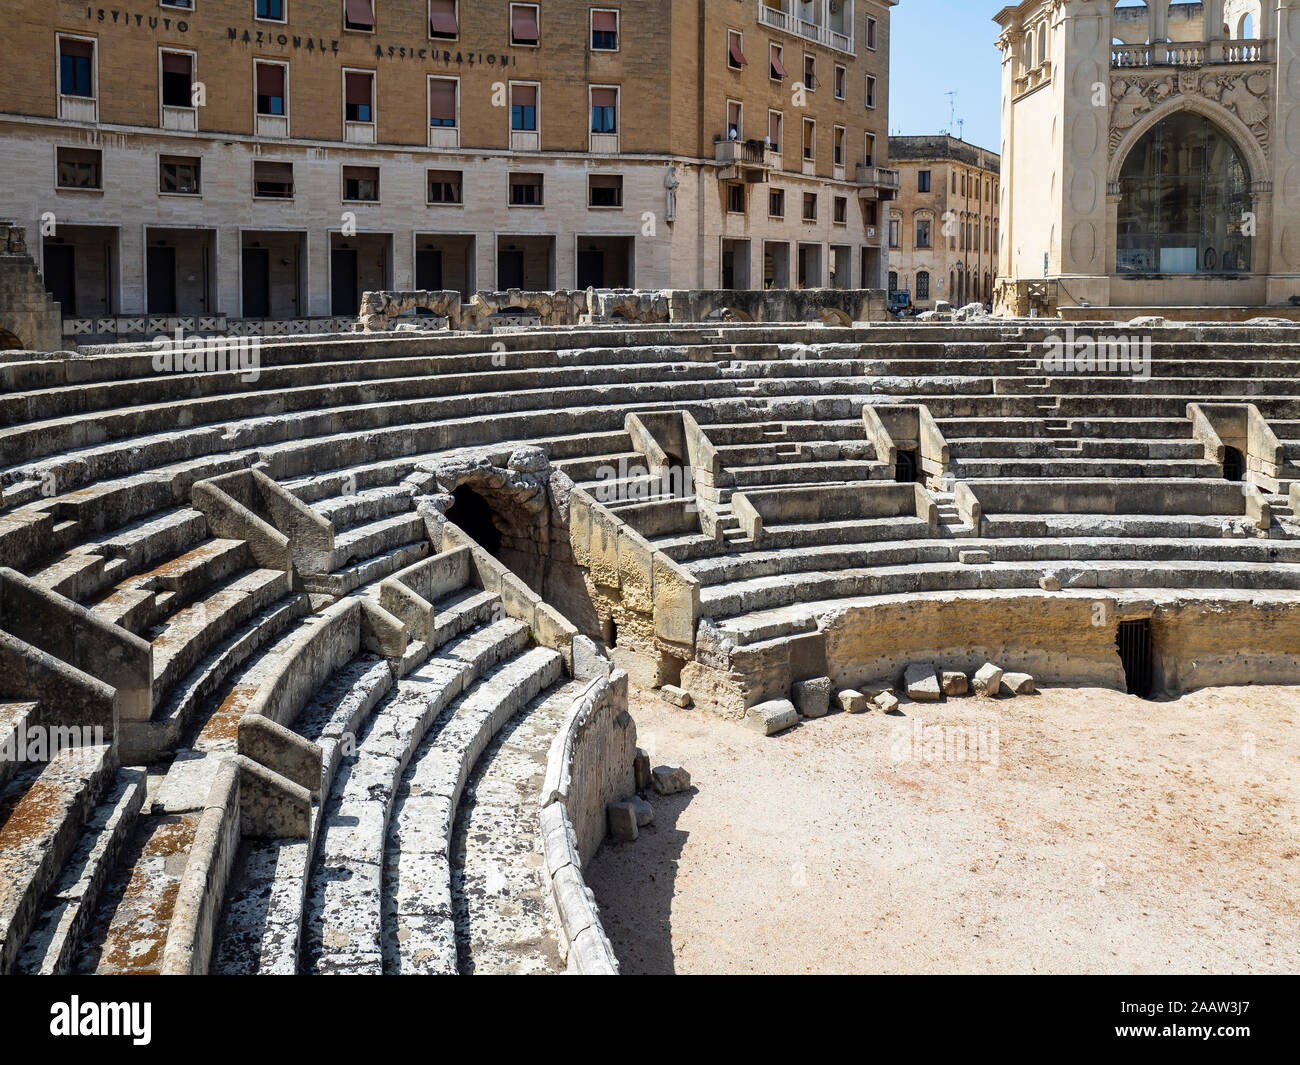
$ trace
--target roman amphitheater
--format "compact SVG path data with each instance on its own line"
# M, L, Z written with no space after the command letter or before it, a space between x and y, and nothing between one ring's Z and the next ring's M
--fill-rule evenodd
M1058 855L1091 831L1065 804L1075 787L1136 830L1156 816L1213 825L1235 848L1180 869L1169 930L1215 909L1190 880L1272 929L1281 956L1294 950L1294 688L1300 682L1299 361L1293 324L1268 319L1240 327L1152 321L1072 329L1064 362L1061 324L1034 319L885 322L882 292L603 293L481 294L464 308L432 294L368 296L363 331L332 337L279 337L236 348L141 345L0 356L0 727L0 971L18 973L416 973L671 970L686 954L654 921L701 921L698 968L726 968L730 920L752 931L740 852L794 831L772 886L780 922L825 870L866 861L895 906L852 926L853 898L835 900L842 934L810 928L828 913L802 906L809 947L783 941L767 963L786 970L943 967L958 945L908 957L898 907L979 920L988 912L1061 937L1045 968L1130 968L1137 948L1071 955L1049 902L971 897L963 879L999 856L1025 884L1069 875L1058 867L1016 868L1046 843ZM976 707L994 731L969 738L961 779L922 756L899 768L838 756L916 725L973 720ZM1210 727L1250 732L1267 782L1247 840L1233 803L1253 787L1167 744ZM1188 765L1153 791L1111 742ZM984 795L996 808L996 840L956 839ZM1206 967L1268 967L1245 933ZM1067 721L1072 757L1029 748ZM94 735L95 742L38 752L32 735ZM711 893L739 901L728 921L703 915ZM1151 856L1145 877L1160 885L1180 859ZM708 852L680 852L693 809L712 811L689 832ZM408 314L443 307L453 329ZM1051 825L1048 839L1024 840L1030 821Z

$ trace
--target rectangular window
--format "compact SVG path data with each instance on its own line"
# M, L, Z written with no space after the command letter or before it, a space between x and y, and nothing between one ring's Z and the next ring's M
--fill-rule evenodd
M431 78L429 82L430 90L430 126L434 128L449 128L453 129L457 127L458 82L451 79Z
M67 38L59 38L60 77L60 91L62 95L88 98L94 98L93 69L94 42Z
M618 108L618 88L603 87L591 89L591 132L599 134L613 134L618 132L617 112Z
M730 29L727 34L727 66L734 70L740 70L748 63L743 52L743 38L740 32Z
M284 0L256 0L255 15L256 19L281 22L285 21Z
M520 46L538 46L540 38L539 17L539 9L537 5L529 4L511 3L510 8L511 30L511 43Z
M916 283L916 295L918 299L928 299L930 295L930 276L928 272L922 271L917 274Z
M788 73L783 63L783 49L781 45L773 43L770 46L770 77L774 80L783 80L787 77Z
M60 146L57 150L57 183L59 188L99 190L103 189L102 180L102 152L97 149L80 149Z
M876 139L874 134L866 133L864 141L864 166L875 166L875 151Z
M817 86L816 71L816 60L815 56L809 55L804 55L803 67L804 71L803 78L804 87L809 91L815 91Z
M804 161L815 161L815 136L816 124L814 119L804 118L803 123L803 137L802 148Z
M783 189L772 189L769 194L769 216L773 218L783 218L785 214L785 193Z
M430 0L429 8L430 34L431 39L452 40L457 39L459 34L457 0Z
M833 221L838 224L847 224L847 207L848 201L846 197L836 196L833 202Z
M510 175L509 202L511 206L542 206L544 202L543 195L543 175L536 173L516 173Z
M878 203L874 201L864 201L865 222L869 226L874 226L878 224Z
M868 17L866 24L866 45L868 49L875 50L877 47L877 19Z
M373 0L344 0L344 26L345 30L368 32L374 32L376 25L374 11Z
M781 152L783 129L783 114L778 111L769 111L768 140L773 151Z
M380 198L380 172L378 167L344 166L342 170L343 182L343 197L345 201L356 202L378 202Z
M833 129L833 166L842 167L845 165L845 143L846 131L844 127L836 126Z
M512 84L510 88L511 96L511 129L515 132L536 132L538 128L538 88L534 85Z
M463 203L463 171L429 170L427 174L428 182L428 204L458 205Z
M846 67L837 64L834 69L834 75L833 94L835 99L842 100L846 99L847 70Z
M193 81L193 57L187 54L163 51L162 56L162 102L165 107L189 109L193 107L192 87Z
M818 198L815 193L805 193L803 196L803 212L802 216L805 221L816 221L818 214L818 206L817 202Z
M728 213L744 214L746 210L746 196L744 183L730 183L728 187Z
M168 194L189 195L201 195L201 159L193 157L161 156L160 161L160 192Z
M592 174L589 179L589 206L599 208L617 208L623 206L623 177L619 175L606 175Z
M292 199L294 195L293 163L287 162L254 161L254 196L258 198Z
M927 193L931 191L931 171L927 170L920 170L917 174L917 186L918 192Z
M876 106L876 76L867 75L866 80L865 103L867 108L874 109Z
M593 9L591 15L592 41L592 50L609 51L617 51L619 47L618 35L619 25L619 14L618 10Z
M931 223L929 219L918 219L916 223L916 248L931 248Z
M374 122L373 94L374 82L374 74L366 72L346 72L345 77L345 119L349 122L370 123Z
M889 246L892 248L900 248L900 233L901 227L898 219L891 219L889 226Z
M256 95L257 115L282 117L286 115L286 97L287 67L277 63L255 62Z
M739 101L729 100L727 104L727 135L730 140L741 140L743 129L743 106Z

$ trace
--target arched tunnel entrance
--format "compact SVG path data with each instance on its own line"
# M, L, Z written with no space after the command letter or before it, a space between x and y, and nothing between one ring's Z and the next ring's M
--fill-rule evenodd
M500 558L503 537L494 520L494 510L487 500L466 483L453 491L454 503L447 513L446 517L495 557Z

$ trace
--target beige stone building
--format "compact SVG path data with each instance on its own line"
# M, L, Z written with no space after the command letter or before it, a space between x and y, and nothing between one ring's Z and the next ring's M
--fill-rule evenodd
M909 292L912 303L921 310L933 309L940 299L958 306L971 302L990 302L997 273L999 156L949 135L934 136L890 136L889 145L890 161L900 174L900 196L890 208L888 233L890 292Z
M895 175L886 168L890 0L741 0L515 3L499 0L182 0L105 8L66 0L18 0L7 14L8 47L29 61L0 73L0 183L8 214L28 229L47 283L79 334L162 331L158 320L182 316L220 328L220 318L282 323L276 331L306 331L355 314L361 292L371 289L642 288L885 287L881 201L894 193Z
M1027 0L997 13L1002 64L1003 191L999 308L1013 313L1054 308L1260 307L1284 305L1300 293L1300 185L1293 176L1300 159L1300 133L1294 120L1300 96L1295 60L1300 49L1300 0L1208 0L1204 3L1124 0Z

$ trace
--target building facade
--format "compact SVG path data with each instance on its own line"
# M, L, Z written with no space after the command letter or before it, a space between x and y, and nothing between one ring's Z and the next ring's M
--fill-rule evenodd
M373 289L643 288L884 287L880 202L894 190L887 167L889 0L638 0L634 3L481 0L176 0L108 8L65 0L18 0L7 13L9 48L29 61L0 73L0 183L9 213L32 234L47 285L82 332L131 316L293 320L354 316L361 292Z
M1166 0L1029 0L999 11L1003 111L1001 284L997 307L1007 313L1024 313L1032 305L1067 307L1256 307L1285 304L1300 293L1300 131L1300 66L1300 0L1207 0L1203 3L1171 3Z
M888 282L890 292L906 292L917 309L930 310L941 300L959 307L971 302L991 302L997 275L997 249L999 218L999 156L949 135L889 137L890 162L900 173L900 195L890 209L887 237L890 264Z

